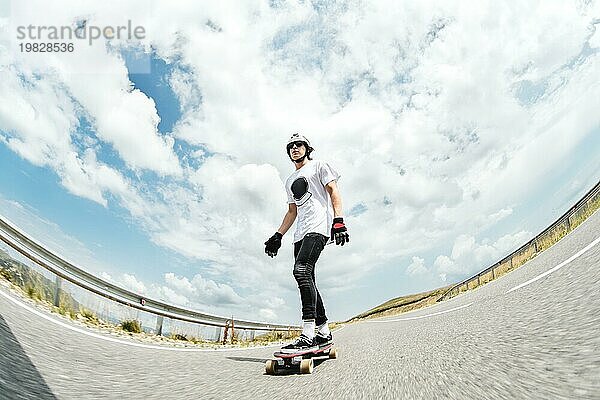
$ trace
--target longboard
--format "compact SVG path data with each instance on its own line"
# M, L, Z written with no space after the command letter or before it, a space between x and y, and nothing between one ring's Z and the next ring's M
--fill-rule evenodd
M313 358L326 358L333 359L337 358L337 349L333 347L333 342L329 342L318 347L302 351L291 353L286 353L279 351L275 352L274 355L275 359L267 360L265 364L266 373L270 375L276 374L277 371L289 369L299 369L300 373L305 374L309 374L313 372L314 365Z

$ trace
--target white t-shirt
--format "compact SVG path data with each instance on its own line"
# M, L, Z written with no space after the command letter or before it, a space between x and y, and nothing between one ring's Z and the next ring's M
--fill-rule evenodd
M297 206L297 221L296 230L294 234L294 243L302 240L307 233L313 232L320 233L328 237L330 236L330 230L333 219L333 209L329 195L324 186L334 180L338 180L340 176L328 163L318 160L309 160L305 165L291 174L287 179L285 184L288 197L288 204L295 203Z

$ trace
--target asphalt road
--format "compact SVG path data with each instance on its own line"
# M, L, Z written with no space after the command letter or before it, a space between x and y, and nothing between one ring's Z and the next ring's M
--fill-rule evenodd
M291 374L278 376L264 375L264 362L272 356L273 347L236 351L183 352L136 347L82 334L46 320L9 300L16 297L2 288L0 299L0 399L102 399L106 398L155 399L336 398L352 399L371 398L402 399L600 399L600 243L590 246L600 235L600 216L599 212L554 246L517 270L480 288L429 308L385 319L349 325L333 335L340 358L325 361L316 366L312 375ZM509 290L552 269L550 274L513 291ZM587 251L568 263L563 262L587 247Z

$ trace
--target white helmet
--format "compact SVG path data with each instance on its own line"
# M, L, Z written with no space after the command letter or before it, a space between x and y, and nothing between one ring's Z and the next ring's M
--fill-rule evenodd
M310 147L310 143L308 139L304 136L298 133L294 133L289 139L286 145L286 147L290 145L292 143L299 141L305 142L307 144L307 148Z
M309 140L304 136L298 133L294 133L289 139L286 145L286 152L292 161L296 163L300 163L306 158L311 159L310 154L315 150L311 146ZM301 142L305 143L306 151L305 155L297 160L293 160L290 153L290 150L294 142Z

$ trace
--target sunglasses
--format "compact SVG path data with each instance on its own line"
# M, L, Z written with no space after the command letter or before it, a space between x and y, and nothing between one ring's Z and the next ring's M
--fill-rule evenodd
M295 141L297 142L293 142L289 144L288 143L287 149L289 150L293 148L294 146L298 148L304 146L304 142L300 141Z

